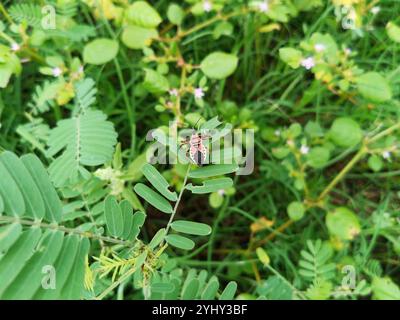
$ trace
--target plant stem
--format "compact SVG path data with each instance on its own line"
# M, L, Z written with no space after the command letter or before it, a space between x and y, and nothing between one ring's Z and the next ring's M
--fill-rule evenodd
M321 193L318 197L318 201L319 201L325 198L325 197L344 177L353 167L367 152L367 149L365 145L364 145L348 163Z
M110 237L97 235L90 232L83 231L75 229L68 228L60 225L54 224L42 223L44 222L22 219L18 217L0 216L0 223L17 223L30 226L35 226L48 229L57 230L68 233L72 234L76 234L81 236L115 244L118 244L126 246L131 246L133 242L125 241Z
M95 300L101 300L110 292L115 288L126 280L130 276L136 271L136 268L133 268L127 272L116 281L113 283L99 295L96 298L95 296Z
M136 138L135 121L133 112L133 108L130 103L125 83L121 69L120 65L117 58L115 58L114 61L116 68L117 73L121 87L124 100L127 112L130 130L131 132L131 154L133 154L134 153L135 143Z
M182 197L187 181L188 176L191 168L191 166L189 163L188 166L184 179L182 186L182 188L180 192L177 200L175 204L174 208L167 225L166 227L165 236L167 236L167 235L176 213ZM163 240L160 244L160 248L161 247L164 241Z

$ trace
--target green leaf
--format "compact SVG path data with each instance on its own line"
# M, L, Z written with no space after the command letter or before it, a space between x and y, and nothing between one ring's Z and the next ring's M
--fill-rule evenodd
M201 130L211 130L215 129L220 125L223 123L218 120L218 116L215 117L201 124L200 127ZM198 121L199 117L197 117L196 122Z
M153 283L151 286L151 290L152 292L161 293L169 293L174 291L175 289L175 287L173 283L167 283L160 282L156 283Z
M202 300L213 300L215 297L218 291L219 287L219 281L214 278L212 278L204 289L202 294L201 297Z
M392 98L392 90L389 84L386 79L376 72L369 72L357 77L355 81L356 81L357 87L361 95L365 98L377 103L384 102Z
M12 215L19 216L23 216L25 212L25 204L24 199L20 190L13 178L5 166L4 166L0 160L0 177L1 175L0 184L0 194L2 198L4 205L4 210L7 214Z
M106 223L109 233L113 236L118 237L122 236L122 235L124 231L124 224L122 212L120 206L119 206L115 197L110 195L105 199L104 204L104 210Z
M126 13L126 17L128 21L136 25L144 27L149 28L157 27L162 21L161 17L155 9L148 3L144 1L137 1L128 7Z
M117 141L117 136L113 124L106 120L106 116L102 111L89 109L69 119L62 120L57 123L57 127L51 130L48 145L47 156L52 157L59 153L61 150L66 149L61 155L53 161L48 169L52 180L56 187L60 187L65 185L78 176L83 170L82 166L96 166L101 165L111 160L114 152L114 147Z
M62 232L50 230L45 236L40 245L42 249L35 252L33 256L26 263L24 267L16 278L3 294L3 299L20 299L27 300L31 299L37 290L41 285L42 279L44 275L42 271L43 266L51 265L55 262L62 247L64 237Z
M34 253L34 249L39 241L41 234L41 230L38 228L31 228L23 232L21 236L13 245L8 251L6 255L0 260L0 273L3 277L0 277L0 298L2 298L5 291L8 287L15 279L30 258Z
M233 300L234 297L237 289L237 283L234 281L230 281L221 294L219 298L219 300Z
M369 168L370 168L375 172L379 172L382 168L383 166L383 162L380 156L373 154L375 155L370 156L368 160L368 164Z
M313 168L318 169L323 168L328 162L330 158L330 151L328 148L322 147L315 147L311 149L311 150L307 155L307 161L309 165Z
M46 219L51 222L61 222L61 217L62 211L61 202L56 191L51 183L51 182L46 170L41 162L36 156L32 154L28 154L21 157L22 162L34 180L41 194L41 196L44 202L46 214Z
M202 194L215 192L219 190L226 189L232 186L234 184L233 183L232 179L228 178L217 178L219 179L208 180L203 182L203 185L197 186L193 186L192 184L188 184L185 188L191 191L192 193L197 194Z
M209 203L212 208L218 208L223 204L224 198L221 194L217 192L214 192L210 194L209 199Z
M355 236L359 234L361 230L359 219L356 214L352 211L344 207L340 207L330 212L326 216L326 223L329 233L334 236L342 240L352 240Z
M390 39L394 41L395 42L400 43L400 27L393 22L391 21L387 23L386 27L386 31Z
M104 38L100 38L94 40L87 44L85 46L83 50L83 60L87 63L95 65L101 65L106 63L114 59L117 55L119 49L119 45L117 41L110 39Z
M167 15L168 18L171 23L177 25L181 25L185 15L184 10L177 4L173 3L168 6Z
M151 249L155 249L164 239L166 230L167 229L163 228L159 230L158 231L154 236L151 241L150 240L149 246Z
M300 65L302 58L303 60L302 52L299 50L292 48L281 48L280 50L279 48L279 53L280 59L290 66L292 68L297 69Z
M182 293L182 300L192 300L196 298L199 288L199 280L196 278L194 278L190 280L184 288L183 292Z
M23 197L25 204L26 211L24 212L29 216L38 219L44 218L45 212L45 207L43 199L37 186L29 172L24 165L20 159L14 154L10 152L6 151L0 155L0 162L2 166L6 169L18 187ZM7 196L9 197L9 193Z
M222 79L226 78L232 74L233 74L238 64L238 59L235 55L222 52L214 52L205 57L201 63L200 68L206 76L212 79Z
M171 204L164 198L160 195L145 185L141 183L139 183L135 185L134 190L137 194L153 206L159 210L165 213L172 213L173 211Z
M188 176L191 178L206 178L223 175L235 172L239 169L237 164L218 164L216 165L210 165L196 169L197 170L190 171Z
M150 164L145 164L142 168L141 170L144 175L147 179L153 186L158 191L165 197L169 200L172 201L177 201L177 196L176 192L171 192L169 189L168 191L169 185L167 181L158 171L155 167Z
M331 128L329 132L329 135L332 141L337 145L341 147L352 147L361 142L363 137L363 133L358 123L352 119L346 117L342 117L336 119L333 123Z
M122 42L129 48L134 49L142 49L151 45L152 39L157 38L158 34L157 30L152 28L146 28L134 25L129 25L124 28L121 37Z
M177 220L172 223L171 226L172 229L178 232L190 234L195 235L205 236L210 234L212 230L211 227L206 224L189 221L181 220Z
M10 247L18 240L21 234L22 230L22 226L18 223L13 223L11 224L0 227L0 261L1 259L1 255L6 252L7 252Z
M140 230L144 223L146 218L146 214L140 211L137 211L133 216L133 227L130 234L128 238L128 240L135 240L140 232Z
M156 94L160 94L165 92L169 90L169 83L167 78L155 71L151 69L146 68L144 69L145 73L145 78L143 84L145 89L151 93Z
M122 215L123 227L123 231L121 237L121 238L126 240L130 240L130 236L133 232L134 226L134 220L133 209L131 205L128 200L124 200L120 202L119 206L121 210Z
M79 248L80 243L82 239L76 235L69 235L65 237L62 249L54 265L54 269L55 269L57 273L56 282L56 290L50 290L41 288L35 293L34 299L40 300L59 299L60 297L61 291L67 281L70 274L75 263L83 263L83 261L77 261L77 255ZM74 285L80 285L79 283Z
M291 287L279 277L274 275L269 277L266 281L262 281L257 287L257 293L262 296L270 300L292 300L293 293Z
M373 298L377 300L400 300L400 288L388 277L383 278L375 277L374 276L372 283Z
M171 234L169 236L168 234L165 238L167 242L168 243L173 246L184 250L190 250L194 248L195 244L191 239L179 235Z
M74 263L68 278L63 288L62 288L60 296L62 300L74 300L81 299L82 297L84 286L85 264L85 259L88 254L90 246L90 241L86 238L81 238L79 249L76 256L76 260Z
M303 203L297 201L291 202L287 208L287 212L291 220L297 221L301 219L304 215L305 211L305 207L304 207Z

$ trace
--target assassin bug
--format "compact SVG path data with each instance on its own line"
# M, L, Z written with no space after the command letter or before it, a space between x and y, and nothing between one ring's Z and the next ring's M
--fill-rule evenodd
M203 165L206 161L207 155L208 150L206 146L204 145L203 140L210 138L210 135L203 134L201 133L197 130L184 140L181 143L180 147L184 146L188 146L188 151L190 158L193 162L199 166ZM200 119L200 117L198 121L197 121L195 126L196 126ZM193 130L194 132L194 127Z

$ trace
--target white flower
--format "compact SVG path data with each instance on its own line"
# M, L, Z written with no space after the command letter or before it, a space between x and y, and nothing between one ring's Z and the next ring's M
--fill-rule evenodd
M106 167L108 168L101 169L97 169L94 174L97 177L102 180L110 180L114 178L114 173L112 168L110 167Z
M207 0L203 2L203 8L205 12L210 12L212 9L212 3L209 1Z
M225 190L223 189L221 189L216 192L221 196L223 196L225 194Z
M314 47L315 51L320 52L324 51L326 48L327 47L323 44L315 44Z
M346 55L350 55L352 52L353 51L349 48L345 48L344 51Z
M303 154L304 155L309 153L310 148L306 145L301 145L300 151L302 155Z
M196 88L194 91L194 95L196 99L201 99L203 98L205 94L202 88Z
M313 67L315 66L315 62L313 57L310 57L306 58L301 61L301 65L308 70L309 70Z
M61 68L57 67L56 67L52 69L52 73L54 77L59 77L62 73L62 72Z
M268 2L266 1L262 1L264 2L260 2L258 5L258 7L259 11L263 12L267 12L269 8Z
M84 72L84 68L83 65L81 65L78 70L80 72L78 73L83 73Z
M380 8L379 6L376 6L372 7L370 11L371 11L371 13L375 15L379 13L381 9Z
M278 138L281 134L280 130L275 130L275 133L274 131L275 136L278 136Z
M169 94L172 96L178 96L178 90L176 88L172 88L174 89L169 90Z
M15 52L20 50L20 45L17 43L12 43L11 46L11 50Z
M388 151L384 151L382 154L382 157L387 160L390 159L391 155L392 154Z

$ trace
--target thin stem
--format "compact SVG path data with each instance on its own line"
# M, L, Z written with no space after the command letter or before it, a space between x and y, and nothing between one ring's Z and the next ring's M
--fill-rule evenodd
M14 23L12 19L3 5L3 4L0 3L0 11L4 16L10 24L13 24Z
M367 149L364 145L356 154L347 164L339 173L330 183L321 193L318 198L318 200L322 200L345 176L353 167L367 152Z
M191 168L191 166L189 163L188 166L184 179L182 187L177 200L175 204L174 208L167 225L165 233L165 237L167 235L176 213L182 197L187 181L188 176ZM160 246L162 246L162 243L160 243Z
M114 61L116 68L117 73L121 87L124 100L127 112L129 124L129 126L131 130L131 153L135 152L134 151L135 141L136 137L135 123L133 111L133 108L130 103L125 83L121 69L120 65L117 58Z
M129 276L130 276L135 272L137 268L133 268L127 272L116 281L113 283L99 295L96 298L95 296L95 300L101 300L110 292L115 288L126 280L127 280Z
M0 223L4 222L7 223L19 223L23 225L35 226L48 229L57 230L68 233L72 234L76 234L85 237L103 241L115 244L118 244L126 246L131 246L133 242L125 241L110 237L97 235L90 232L82 231L81 230L68 228L60 225L54 224L50 224L38 221L28 220L17 217L4 216L0 216Z

